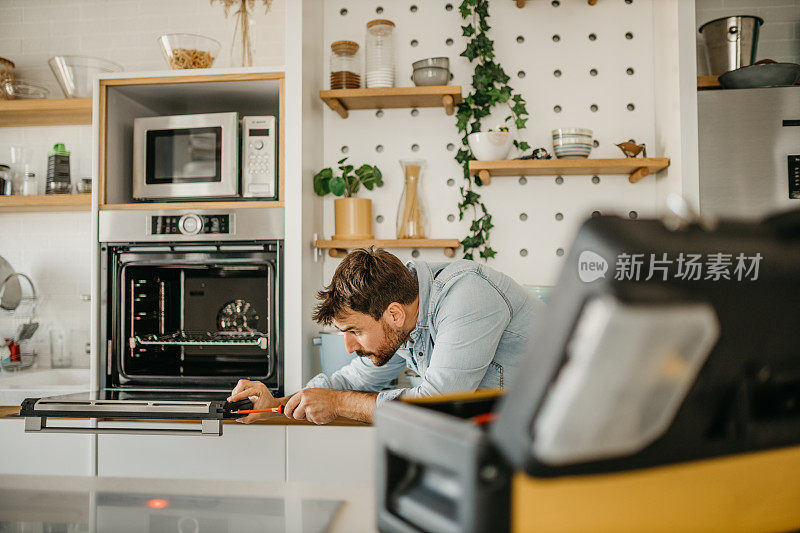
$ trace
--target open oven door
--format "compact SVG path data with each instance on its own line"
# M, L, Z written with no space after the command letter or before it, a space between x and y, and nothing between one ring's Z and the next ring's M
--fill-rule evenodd
M198 391L141 389L135 390L103 389L98 391L41 398L28 398L22 402L19 416L25 418L25 432L160 435L205 435L222 436L223 420L231 420L244 416L237 413L239 409L251 409L254 404L248 399L232 403L226 401L229 391ZM183 429L91 427L67 427L50 424L49 418L67 418L151 421L195 421L197 425Z

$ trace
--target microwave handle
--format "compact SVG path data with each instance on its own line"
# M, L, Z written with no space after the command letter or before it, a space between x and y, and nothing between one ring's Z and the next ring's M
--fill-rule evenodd
M221 436L223 432L222 420L207 419L201 420L200 429L170 429L148 428L137 429L131 428L108 428L86 427L48 427L46 417L25 417L25 433L46 433L92 434L143 435L175 435L198 436Z

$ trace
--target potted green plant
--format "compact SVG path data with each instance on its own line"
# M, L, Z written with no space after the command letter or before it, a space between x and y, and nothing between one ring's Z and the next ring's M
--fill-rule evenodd
M315 193L322 197L330 193L344 198L334 199L335 223L335 232L332 239L339 240L358 240L375 238L372 232L372 220L371 199L358 198L354 197L362 185L368 190L383 186L382 173L376 166L364 164L357 169L352 165L346 163L346 157L337 162L340 173L335 175L333 169L329 167L323 169L315 175L313 184Z

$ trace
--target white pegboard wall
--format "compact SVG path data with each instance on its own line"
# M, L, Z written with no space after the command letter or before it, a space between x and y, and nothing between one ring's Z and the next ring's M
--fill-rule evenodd
M510 85L526 99L530 118L521 136L533 147L544 146L552 153L551 130L560 127L584 127L592 129L599 144L590 157L620 157L621 153L614 143L633 138L648 145L650 157L670 155L653 153L655 147L652 18L652 0L601 0L593 7L582 0L530 1L520 10L512 0L492 0L490 21L497 59L511 78ZM580 223L594 211L647 217L655 212L656 192L653 176L631 185L625 176L587 176L495 178L490 186L476 188L493 216L492 247L499 253L489 264L526 284L553 284L564 260L558 253L566 252ZM461 167L452 159L461 143L454 116L447 116L441 108L351 112L347 120L326 109L325 118L325 165L332 166L345 155L353 164L374 163L384 172L384 188L358 193L373 200L373 232L377 238L394 238L396 213L403 185L399 158L422 158L428 162L421 181L431 238L465 237L471 219L458 222L459 187L464 184ZM411 62L427 57L448 56L454 76L450 84L461 85L467 96L473 67L459 55L465 47L457 0L331 0L325 2L324 55L327 70L330 43L344 38L364 44L367 20L384 17L395 22L396 85L410 87ZM333 233L333 198L325 199L324 218L326 237ZM446 260L441 250L418 250L418 258L433 261ZM501 122L508 113L500 108L482 124L484 130ZM338 260L325 257L326 282L332 275ZM412 250L391 250L403 260L412 258Z

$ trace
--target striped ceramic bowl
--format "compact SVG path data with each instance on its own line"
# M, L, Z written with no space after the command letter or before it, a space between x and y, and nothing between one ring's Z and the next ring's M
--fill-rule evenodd
M593 131L581 128L559 128L552 131L552 135L554 151L557 158L587 158L591 151L593 144Z

